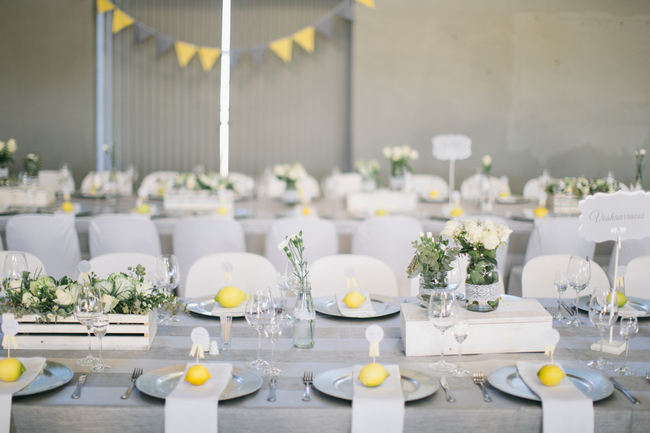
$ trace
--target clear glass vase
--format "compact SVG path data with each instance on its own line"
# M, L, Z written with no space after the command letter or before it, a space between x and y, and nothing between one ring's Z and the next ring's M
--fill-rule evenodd
M311 292L311 287L309 281L305 281L298 290L297 295L296 302L293 313L293 320L294 324L293 335L293 346L299 349L309 349L314 347L315 310Z
M300 195L294 182L287 182L286 185L285 190L282 195L282 202L288 205L295 205L300 203Z
M436 279L435 277L427 276L420 275L419 282L419 290L417 298L421 306L425 308L428 308L430 301L431 296L437 297L442 292L449 290L446 279Z

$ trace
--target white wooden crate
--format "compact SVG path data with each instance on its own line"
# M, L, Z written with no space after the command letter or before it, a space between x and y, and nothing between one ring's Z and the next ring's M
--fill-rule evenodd
M46 323L38 323L36 315L27 315L15 318L19 323L19 331L16 338L19 349L47 349L70 350L82 350L88 348L87 328L72 317L62 318L57 318L56 322ZM108 350L149 350L157 330L157 314L154 310L144 315L109 314L110 325L107 334L103 339L103 349ZM92 335L91 344L94 349L99 347L98 339Z
M529 352L544 352L547 332L552 328L552 317L536 299L509 300L502 299L498 308L495 312L481 313L464 310L459 310L460 317L467 322L470 328L469 335L462 346L462 354ZM428 319L426 309L411 303L403 303L400 314L402 340L406 356L426 356L439 355L442 346L445 354L458 354L458 345L450 328L443 337Z

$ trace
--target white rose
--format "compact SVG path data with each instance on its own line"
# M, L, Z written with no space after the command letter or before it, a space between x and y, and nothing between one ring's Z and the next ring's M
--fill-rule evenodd
M103 306L103 310L104 312L108 312L110 311L117 305L118 301L116 298L107 294L104 294L101 299Z
M391 148L387 147L386 146L383 150L383 154L386 159L391 159L392 157L392 152Z
M496 249L500 243L498 233L494 230L484 230L481 237L481 242L486 249L491 250Z
M393 161L397 161L403 158L403 155L402 148L397 147L393 149L392 155L392 159Z
M4 150L5 144L4 142L0 141L0 152L2 152Z
M490 155L484 155L482 159L482 164L485 166L491 165L492 161L492 159Z
M275 165L273 168L273 174L277 177L282 177L284 173L283 166L281 165Z
M419 152L416 150L412 150L410 154L410 159L415 160L419 158Z
M646 154L646 150L645 149L641 149L639 153L641 154L639 155L644 155Z
M72 304L73 300L73 296L71 292L69 290L65 290L60 288L55 290L55 295L56 293L56 298L54 302L60 305L68 305Z
M8 140L7 145L7 149L10 153L14 153L15 152L17 148L17 143L16 145L15 139L12 138Z
M284 248L287 247L288 247L289 241L288 237L287 239L286 237L283 241L278 244L278 248L280 251L284 251Z
M190 175L186 180L185 185L187 189L192 190L196 188L196 180L194 175Z
M19 279L11 279L8 284L8 288L12 290L19 289L20 289L22 285L22 281Z
M30 307L33 303L37 303L39 301L37 297L28 292L27 292L23 294L21 303L27 307Z
M467 239L470 243L475 244L479 243L481 239L483 233L483 229L479 224L471 220L465 223L465 230L467 234Z
M506 242L512 232L512 231L509 227L502 225L501 225L497 227L497 231L499 238L500 242Z
M136 286L136 292L139 294L149 295L152 291L153 287L152 283L148 281L143 281L145 282L139 283Z
M460 224L455 220L449 220L445 225L443 231L442 229L441 235L451 239L455 237L459 233L460 229Z

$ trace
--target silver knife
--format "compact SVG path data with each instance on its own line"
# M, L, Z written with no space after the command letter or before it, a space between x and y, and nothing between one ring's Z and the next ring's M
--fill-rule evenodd
M445 392L446 397L446 401L450 403L455 402L456 402L456 400L452 394L447 381L446 376L442 376L440 379L440 384L443 389Z
M617 390L618 390L629 399L632 403L637 405L641 403L638 399L637 399L626 389L622 387L618 381L612 377L609 378L609 379Z
M75 390L71 396L72 399L79 399L81 395L81 389L85 382L88 374L84 374L79 377Z

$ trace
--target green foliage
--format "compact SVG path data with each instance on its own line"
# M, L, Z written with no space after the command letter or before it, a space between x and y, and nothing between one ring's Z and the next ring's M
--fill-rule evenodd
M459 249L454 247L449 247L449 241L441 238L437 241L429 234L423 235L419 239L411 243L415 249L415 253L406 271L410 279L421 274L426 288L441 287L447 285L447 272L452 269L452 262L458 257Z
M580 198L597 193L597 192L612 193L619 189L618 182L614 181L613 184L608 183L606 179L590 179L582 177L573 178L571 177L566 177L562 179L553 181L546 185L545 190L548 194L558 194L558 193L574 195L575 197Z

